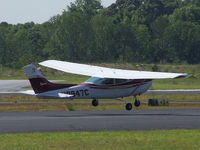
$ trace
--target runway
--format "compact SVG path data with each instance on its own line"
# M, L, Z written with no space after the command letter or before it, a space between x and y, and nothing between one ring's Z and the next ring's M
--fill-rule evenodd
M83 131L108 131L131 130L148 130L171 129L196 129L200 128L200 109L165 109L163 110L148 110L124 111L88 111L56 112L18 112L0 113L0 133L22 133L45 132L60 132Z
M31 91L32 91L31 93L35 93L33 91L31 88L31 90L23 89L26 87L31 86L29 82L29 80L0 80L0 96L18 95L24 95L25 92L26 94L28 90L30 94L30 92ZM64 80L51 80L49 81L54 82L62 81Z
M28 80L0 80L0 91L8 92L11 91L17 91L24 90L23 87L30 86L30 84Z

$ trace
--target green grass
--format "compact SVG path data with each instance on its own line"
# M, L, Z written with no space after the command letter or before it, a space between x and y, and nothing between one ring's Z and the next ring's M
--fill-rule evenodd
M6 134L0 135L0 150L32 150L196 150L200 149L200 141L199 143L200 135L200 130L162 130L160 131L128 131L96 132L79 132L57 133L42 133L20 134Z
M116 100L108 99L99 100L99 104L100 103L98 107L93 107L91 104L92 99L88 100L84 100L80 99L76 100L55 100L57 99L49 100L37 99L36 97L32 96L6 96L4 97L0 97L0 102L13 102L13 104L1 104L0 107L0 112L15 112L36 111L67 111L92 110L125 110L125 103L116 103L117 101ZM196 102L200 102L200 95L143 95L138 97L141 101L142 102L148 102L148 99L153 98L164 99L168 98L169 102L178 101L183 101L181 102L187 101ZM169 106L159 106L153 107L146 105L148 104L143 104L138 108L133 108L134 110L143 109L160 109L181 108L200 108L200 104L192 103L185 103L177 104L169 103ZM57 103L46 103L42 104L38 103L25 104L21 104L18 102L55 102ZM123 99L126 101L133 102L133 97L128 97ZM106 104L101 103L105 101L109 101L113 103ZM89 102L83 104L84 101ZM73 101L78 103L72 103Z
M154 98L163 99L167 99L172 102L175 101L179 101L186 102L190 101L191 102L200 102L200 95L144 95L143 93L143 95L136 97L143 102L147 102L150 99ZM0 96L0 102L27 102L40 101L49 102L70 102L73 100L65 99L39 99L34 96L29 96L26 95L22 96ZM81 102L85 102L83 101L91 102L91 99L76 99L72 101ZM125 101L133 101L133 96L129 96L131 97L126 97L122 99ZM99 100L100 102L104 101L108 101L117 102L117 100L109 99L101 99Z
M184 78L180 79L173 79L157 80L153 80L153 83L151 88L149 88L153 90L166 89L200 89L200 79L188 78Z
M47 111L95 111L100 110L98 111L109 110L125 110L125 104L114 104L116 103L110 104L101 104L97 107L95 107L90 104L69 104L71 103L63 104L65 103L61 104L57 103L58 104L1 104L0 107L0 112L24 112ZM192 109L196 108L198 109L200 108L200 104L169 104L169 106L149 106L146 104L142 104L139 108L133 107L133 111L137 110L148 109L188 109Z

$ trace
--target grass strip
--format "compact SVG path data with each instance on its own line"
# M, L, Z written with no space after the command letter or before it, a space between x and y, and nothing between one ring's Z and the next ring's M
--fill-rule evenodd
M199 138L200 140L200 130L159 130L155 131L116 131L106 132L108 131L100 132L78 132L56 133L41 133L19 134L4 134L0 135L0 150L20 150L24 149L33 150L83 150L104 150L102 149L111 150L162 150L195 150L199 149L200 145Z
M167 79L157 80L153 80L153 81L152 85L150 89L153 90L164 90L173 89L171 90L176 89L200 89L200 79L194 78L183 78L181 79Z
M115 103L119 101L113 100L99 100L99 104L100 103L98 107L94 107L90 104L92 100L80 100L82 99L74 100L54 100L56 99L50 100L38 99L34 96L7 96L3 97L0 97L0 102L13 102L13 104L1 104L0 107L0 112L15 112L36 111L64 111L85 110L123 110L125 109L125 102L133 102L133 97L130 97L124 98L124 103ZM175 104L170 102L178 101L187 102L200 102L200 95L143 95L139 97L138 97L141 101L142 102L146 102L151 98L166 99L166 97L169 101L169 106L161 106L151 107L146 104L142 104L139 108L133 108L136 109L159 109L180 108L200 108L200 104L194 103L181 103ZM38 103L20 104L20 102L51 102L49 103L42 104ZM108 101L112 103L103 103L101 102L106 102ZM81 102L86 102L88 103L83 103ZM77 102L78 103L73 103L73 102Z
M1 104L0 107L0 112L14 112L41 111L82 111L80 110L86 111L105 110L125 110L125 104L118 104L114 103L110 104L101 104L97 107L95 107L90 104L79 104L65 103L67 104L61 103L57 103L59 104ZM146 104L140 104L142 105L138 108L134 107L133 110L133 111L137 110L146 109L164 109L181 108L179 109L188 108L186 109L191 108L200 108L200 104L169 104L169 106L149 106Z
M62 99L39 99L34 96L22 95L24 96L18 95L20 96L0 96L0 102L29 102L33 101L44 102L68 102L72 101L79 102L90 102L93 100L89 99L78 99L72 100L66 99L60 100ZM167 99L172 102L176 101L187 102L200 102L200 95L143 95L136 97L143 102L148 102L148 100L153 98L162 99ZM122 99L125 101L132 101L134 100L133 96L129 96L131 97L126 97ZM116 102L118 100L108 99L100 99L99 102L108 101Z

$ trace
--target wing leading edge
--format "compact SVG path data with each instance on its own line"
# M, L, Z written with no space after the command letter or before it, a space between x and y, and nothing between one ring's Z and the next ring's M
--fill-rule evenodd
M177 78L186 77L187 75L188 74L177 73L173 73L157 72L143 71L127 70L117 69L102 67L90 65L75 63L61 61L55 60L48 60L39 63L40 65L54 69L65 72L75 74L89 76L104 78L108 78L125 79L158 79Z

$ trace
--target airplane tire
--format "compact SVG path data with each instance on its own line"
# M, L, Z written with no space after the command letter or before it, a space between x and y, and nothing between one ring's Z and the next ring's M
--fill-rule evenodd
M126 106L126 110L130 111L132 108L132 104L131 103L127 103Z
M134 105L136 106L134 107L139 107L140 105L140 101L136 99Z
M97 105L98 107L99 102L98 104L98 100L94 99L93 101L92 99L92 105L96 107Z

